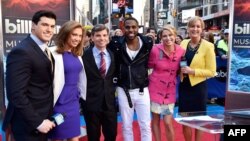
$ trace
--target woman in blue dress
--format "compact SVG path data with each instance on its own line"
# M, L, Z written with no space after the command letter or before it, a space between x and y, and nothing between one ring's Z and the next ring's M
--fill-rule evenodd
M81 56L83 52L83 37L84 31L80 23L73 21L67 21L61 28L55 40L56 47L50 47L54 60L54 82L53 80L54 86L54 115L59 113L65 115L64 122L56 127L51 131L49 136L53 140L62 140L66 139L69 141L78 141L80 133L80 122L79 103L79 99L80 95L83 99L86 99L86 77Z

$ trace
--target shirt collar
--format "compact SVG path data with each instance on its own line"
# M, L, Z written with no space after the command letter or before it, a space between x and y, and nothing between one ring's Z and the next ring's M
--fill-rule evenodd
M94 56L98 56L102 51L100 50L95 46L93 48L93 52ZM106 56L108 54L107 49L103 49L105 50L103 51Z
M41 49L44 53L46 46L47 48L47 43L45 43L38 38L38 37L31 33L30 36Z

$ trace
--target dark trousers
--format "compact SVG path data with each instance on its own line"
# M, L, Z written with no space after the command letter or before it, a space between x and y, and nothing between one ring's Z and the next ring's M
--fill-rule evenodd
M48 139L46 135L41 133L37 135L32 134L30 135L15 134L13 135L15 140L16 141L47 141Z
M87 131L88 141L100 141L101 131L101 129L104 136L105 140L106 141L114 141L116 140L117 130L117 115L115 111L99 111L101 112L86 111L84 115L84 116L86 123Z
M44 134L37 131L32 131L28 130L27 126L26 121L25 121L20 118L12 118L11 127L11 131L15 141L47 141L48 139L47 134ZM16 115L15 117L17 117Z

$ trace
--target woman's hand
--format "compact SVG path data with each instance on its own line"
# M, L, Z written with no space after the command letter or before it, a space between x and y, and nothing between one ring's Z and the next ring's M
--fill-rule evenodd
M183 67L181 68L181 72L184 74L195 74L195 71L191 68L188 66Z

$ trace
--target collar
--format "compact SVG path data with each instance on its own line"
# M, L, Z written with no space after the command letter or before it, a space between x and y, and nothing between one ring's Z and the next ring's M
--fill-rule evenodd
M100 50L95 46L93 48L93 54L95 57L99 55L102 51ZM103 52L105 53L106 56L108 53L107 48L106 50L105 48Z
M42 41L35 35L31 33L30 36L41 49L44 53L46 47L48 47L47 44L48 43L45 43Z

